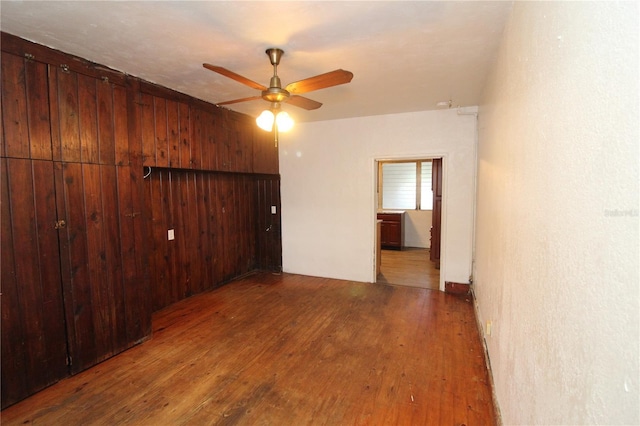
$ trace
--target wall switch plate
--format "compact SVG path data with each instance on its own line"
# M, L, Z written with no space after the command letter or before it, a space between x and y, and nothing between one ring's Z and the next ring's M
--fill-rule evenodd
M274 215L277 213L277 209L275 205L272 205L271 208L271 214L275 214Z
M168 240L174 240L175 238L175 234L174 229L169 229L168 232Z

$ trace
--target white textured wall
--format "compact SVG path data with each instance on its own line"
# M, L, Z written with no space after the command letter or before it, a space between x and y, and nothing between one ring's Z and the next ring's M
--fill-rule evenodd
M481 323L493 320L493 335L486 337L500 407L505 424L549 425L568 424L640 424L639 405L639 222L638 171L639 167L638 52L638 3L590 2L516 2L505 31L498 59L489 78L479 112L479 145L475 287Z
M374 281L374 236L377 201L375 194L376 159L444 157L444 202L445 206L443 230L444 248L440 281L467 282L471 271L474 184L475 170L476 118L472 115L458 116L455 110L444 110L297 124L292 133L280 136L280 159L282 210L283 267L285 272L369 282Z

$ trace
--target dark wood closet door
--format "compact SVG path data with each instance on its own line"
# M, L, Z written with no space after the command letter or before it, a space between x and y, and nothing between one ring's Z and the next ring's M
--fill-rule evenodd
M55 162L57 204L58 216L67 222L60 235L60 254L70 360L70 370L72 374L79 372L126 349L150 333L150 305L144 302L144 296L148 289L141 262L134 259L142 253L141 214L142 206L135 206L133 193L140 194L141 188L136 180L142 173L141 168L134 174L129 165L129 127L126 88L103 79L56 67L50 67L49 84L53 154Z
M53 163L49 161L1 158L0 162L1 204L1 245L0 249L2 308L1 331L2 407L12 404L67 376L67 352L62 291L59 258L58 238L57 221L56 213Z
M433 209L431 233L431 239L430 260L434 262L437 269L440 269L441 235L441 225L442 203L442 159L434 159L432 163L432 179L433 201Z
M68 375L66 338L59 255L54 174L48 90L48 65L3 50L1 64L2 129L0 137L1 232L0 258L1 326L1 404L3 408L36 392Z
M150 323L144 299L144 279L136 280L140 275L135 257L136 247L136 230L133 224L139 214L125 206L131 193L128 167L93 164L69 163L56 163L57 202L58 216L64 218L66 226L60 230L61 266L69 341L71 372L77 373L131 346L148 333Z
M127 89L103 79L89 76L31 60L2 51L2 131L0 137L1 222L2 362L2 407L12 404L69 375L83 370L143 340L151 331L151 311L148 301L148 279L145 275L141 198L141 167L134 172L129 163Z

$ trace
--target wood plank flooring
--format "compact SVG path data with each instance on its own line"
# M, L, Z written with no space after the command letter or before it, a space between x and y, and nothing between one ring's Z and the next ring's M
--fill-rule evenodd
M382 250L381 259L381 271L377 279L377 283L409 286L439 290L439 270L435 268L435 264L429 260L429 249L421 248L414 248L406 247L402 251L396 250Z
M495 425L495 415L483 351L470 300L432 290L290 275L257 274L180 302L157 313L153 320L153 338L74 377L70 377L1 412L2 425L122 425L464 425Z

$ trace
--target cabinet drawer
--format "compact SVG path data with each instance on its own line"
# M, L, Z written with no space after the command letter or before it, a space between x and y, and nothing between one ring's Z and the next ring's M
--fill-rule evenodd
M378 213L377 215L377 219L385 221L389 221L400 222L401 220L401 214L397 213Z

